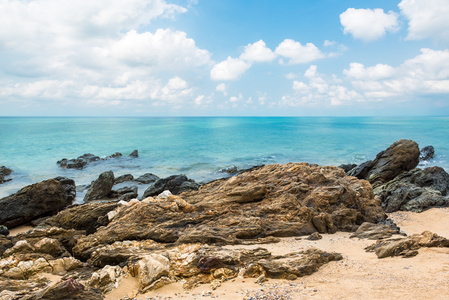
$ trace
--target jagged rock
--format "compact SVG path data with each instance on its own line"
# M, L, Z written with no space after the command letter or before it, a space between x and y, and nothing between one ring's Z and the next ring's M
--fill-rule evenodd
M196 190L199 188L199 184L192 180L187 178L187 176L182 174L183 175L173 175L163 179L159 179L150 185L144 193L144 197L156 196L166 190L170 190L170 192L176 195L186 191L192 190Z
M308 240L312 240L313 241L322 239L322 237L318 232L314 232L316 233L313 233L307 237Z
M395 234L399 234L399 231L397 229L393 229L389 226L384 224L375 224L367 222L365 222L358 228L354 234L349 237L352 238L356 238L354 237L361 238L371 239L373 240L389 238L393 235Z
M378 258L381 258L397 256L403 256L407 257L414 256L418 254L417 250L422 247L449 247L449 240L434 233L425 230L422 234L415 234L409 237L405 238L390 240L381 240L376 243L365 248L366 251L371 252L375 252Z
M45 290L37 295L37 299L49 299L80 300L95 300L104 299L103 295L99 289L89 288L86 287L76 280L71 278L60 282L55 285L49 287Z
M74 180L66 177L59 176L59 177L54 178L60 182L65 192L67 199L67 201L73 202L75 200L76 196L76 185Z
M93 273L91 278L89 281L89 285L95 288L99 288L103 293L107 293L117 286L118 282L124 274L123 269L118 266L110 266L108 265L98 271Z
M55 214L72 203L75 187L68 183L65 179L62 184L58 179L49 179L23 188L16 193L7 197L0 199L0 224L4 225L10 228L22 225L35 219Z
M145 291L148 290L147 288L151 286L155 281L159 279L163 276L169 275L170 266L170 262L168 258L164 256L157 254L150 254L144 256L137 264L139 283L139 288Z
M151 173L146 173L133 180L144 184L152 183L160 179L159 178L159 177Z
M420 212L428 208L438 206L449 206L449 175L441 167L430 167L422 170L417 168L399 175L393 180L374 189L374 193L378 195L386 212L393 212L399 210L407 210L416 212Z
M115 153L109 156L104 159L105 160L112 158L116 158L124 156L119 152L115 152Z
M118 198L118 200L128 201L134 198L137 198L138 194L138 188L137 186L134 186L130 187L124 187L117 190L112 190L110 196L114 198Z
M196 243L239 244L248 239L254 239L272 236L279 237L309 235L314 232L332 233L338 230L355 231L360 224L367 222L375 223L387 219L379 201L374 197L370 184L366 181L347 176L342 169L335 167L313 165L302 163L295 164L291 163L283 165L269 165L231 178L214 181L204 185L197 191L186 192L179 197L171 196L159 199L149 198L131 205L124 205L116 210L108 226L100 227L94 234L78 239L77 246L73 249L75 257L85 260L89 259L98 246L126 240L153 240L160 243Z
M415 141L402 139L397 141L385 150L377 154L375 160L366 162L354 168L348 172L348 175L356 177L360 179L367 179L373 186L375 188L393 179L402 172L408 171L416 167L419 162L419 156L420 154L418 145Z
M9 235L9 232L8 227L4 226L5 225L0 225L0 235L4 235L5 236Z
M54 257L57 257L66 251L60 244L56 239L46 238L44 238L38 242L34 245L36 252L49 254L50 255Z
M91 153L87 153L82 155L75 159L68 159L64 158L56 163L62 168L73 169L82 169L89 163L100 160L100 157L96 156Z
M433 146L429 145L421 149L420 154L420 158L419 156L420 161L426 161L434 158L435 151Z
M105 202L103 203L86 203L70 207L60 212L56 215L45 220L43 223L52 226L60 227L66 229L85 230L87 234L91 234L95 232L98 227L106 225L108 224L107 213L115 209L119 203L115 202Z
M138 150L135 150L128 156L136 158L138 157Z
M112 171L108 171L101 173L99 176L92 184L85 196L84 199L85 202L107 198L111 191L114 184L114 175Z
M2 235L0 235L0 257L2 257L5 251L13 246L13 245L12 241L8 238Z
M134 176L131 174L124 174L126 175L122 175L116 178L115 177L114 184L116 184L128 181L132 181L134 180Z
M0 169L0 184L11 180L12 179L5 179L5 176L7 176L11 174L12 173L12 169L8 168L4 166L1 166Z
M343 164L338 166L340 168L341 168L347 173L351 170L355 168L356 167L358 166L355 164Z

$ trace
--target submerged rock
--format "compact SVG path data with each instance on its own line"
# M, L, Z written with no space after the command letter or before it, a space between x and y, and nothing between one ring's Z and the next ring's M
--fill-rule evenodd
M134 151L130 154L128 155L131 157L137 158L138 156L138 150L132 150Z
M75 159L68 159L64 158L56 163L62 168L73 169L82 169L88 164L92 162L100 160L100 157L95 155L91 153L87 153L82 155Z
M378 195L386 212L393 212L398 210L402 210L420 212L428 208L438 206L449 206L449 175L441 167L430 167L422 170L417 168L399 175L393 180L374 189L374 193Z
M5 179L5 175L6 176L10 175L13 171L13 170L4 166L1 166L0 169L0 184L9 181L13 179Z
M135 178L135 181L145 184L152 183L158 180L159 178L158 176L151 173L147 173Z
M75 190L74 181L64 178L58 178L62 180L52 179L46 180L23 188L16 193L7 197L0 199L0 224L4 225L10 228L25 224L31 221L45 216L49 216L55 214L70 204L74 198Z
M85 196L84 199L85 202L107 198L110 193L114 184L114 175L112 171L108 171L101 173L99 176L92 184Z

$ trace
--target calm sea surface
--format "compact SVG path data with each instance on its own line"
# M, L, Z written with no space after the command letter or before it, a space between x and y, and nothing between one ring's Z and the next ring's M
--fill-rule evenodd
M372 117L237 117L159 118L51 118L1 117L0 122L0 164L14 169L11 182L0 185L0 197L6 196L31 183L58 176L65 176L75 179L77 185L88 184L104 170L113 170L116 176L130 173L137 176L150 172L162 177L182 173L198 181L206 181L225 176L221 169L233 166L244 168L262 164L296 162L306 162L324 165L337 165L345 163L360 163L374 158L376 154L401 138L414 140L421 146L434 145L437 158L423 166L439 165L449 172L449 117L384 118ZM93 163L82 170L64 170L55 163L62 158L75 158L85 153L92 153L101 157L118 152L128 155L136 148L139 152L139 158L133 159L126 157Z

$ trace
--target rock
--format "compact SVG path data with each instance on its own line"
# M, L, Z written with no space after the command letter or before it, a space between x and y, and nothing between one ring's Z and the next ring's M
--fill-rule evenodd
M13 179L5 179L5 176L11 175L12 171L11 169L4 166L1 166L0 169L0 184L11 180Z
M138 269L139 287L141 289L144 291L148 291L148 287L157 280L163 276L168 276L170 269L170 263L168 258L158 254L150 254L144 256L137 264Z
M313 241L322 239L322 237L318 232L314 232L316 233L313 233L307 237L308 240L312 240Z
M84 199L85 202L107 198L111 191L114 184L114 175L112 171L108 171L101 173L98 178L92 184L85 196Z
M88 164L92 162L100 160L100 157L96 156L91 153L90 153L77 157L79 158L73 159L68 159L64 158L56 163L62 168L73 169L82 169Z
M89 285L95 288L99 288L103 293L109 293L112 289L117 287L119 280L123 277L124 273L122 269L118 266L110 266L108 265L98 271L93 273L91 278L89 281Z
M36 252L49 254L50 255L54 257L57 257L66 251L60 244L56 239L46 238L44 238L38 242L34 245Z
M158 180L159 178L159 177L151 173L148 173L144 174L135 179L135 181L145 184L152 183Z
M39 294L39 298L35 298L43 300L48 299L82 300L93 300L104 299L103 295L99 289L88 288L83 285L78 281L71 278L64 281L58 283L49 287Z
M409 140L399 140L391 145L390 147L378 154L373 162L373 165L367 175L367 180L372 184L374 188L393 179L402 172L411 170L417 166L419 162L419 156L420 154L418 145L416 142Z
M179 196L169 196L159 199L149 198L132 205L127 204L115 210L110 222L89 236L80 238L73 250L75 257L85 260L90 258L96 247L126 240L152 240L159 243L196 243L239 244L251 239L258 239L268 237L279 237L309 235L317 231L321 233L333 233L338 230L354 231L364 222L376 223L387 219L379 200L374 197L371 186L367 181L346 175L342 169L335 167L313 165L302 163L282 165L270 165L226 179L218 180L203 185L199 190L186 192Z
M104 203L86 203L70 207L60 212L56 215L45 220L43 223L52 226L60 227L66 229L84 230L88 234L94 233L98 227L107 225L108 221L106 215L117 207L117 202L106 202Z
M427 161L434 158L435 151L433 146L429 145L421 149L420 154L420 158L419 156L420 161Z
M104 159L105 160L112 158L116 158L124 156L119 152L115 152L115 153L109 156Z
M76 196L76 189L75 180L60 176L61 177L59 177L54 178L60 182L67 196L66 196L68 201L72 202L75 200Z
M365 222L358 228L354 234L350 236L350 238L354 238L356 237L361 239L363 238L375 240L380 239L390 238L391 236L395 234L399 234L399 230L397 229L392 229L390 226L382 224L375 224L367 222Z
M430 207L449 206L449 175L441 167L430 167L423 170L417 168L399 175L393 180L376 188L374 192L379 197L386 212L393 212L398 210L402 210L420 212Z
M5 225L0 225L0 235L4 235L5 236L9 235L9 232L8 227L4 226Z
M408 171L416 167L419 162L419 156L420 154L418 145L415 141L402 139L397 141L385 150L377 154L375 160L366 162L356 167L348 172L348 175L354 176L360 179L367 179L373 186L375 188L393 179L402 172Z
M355 164L343 164L338 166L340 168L341 168L347 173L354 168L358 166Z
M170 190L171 193L176 195L181 193L185 191L193 190L197 190L200 186L194 180L188 179L186 175L173 175L166 178L160 179L150 185L144 193L144 198L152 196L156 196L166 190Z
M428 232L430 231L426 231L421 234L416 234L406 238L397 239L391 240L379 241L376 243L365 248L369 252L375 252L378 258L381 258L397 256L403 256L407 257L414 256L418 254L417 250L422 247L449 247L449 240L434 233Z
M117 190L112 190L110 194L111 197L116 198L118 197L119 198L123 195L127 194L131 194L134 196L129 199L136 198L138 195L138 187L136 186L133 186L129 187L124 187Z
M67 206L70 205L74 197L75 185L71 186L70 184L62 184L61 181L54 179L50 179L23 188L16 193L7 197L0 199L0 224L4 225L10 228L22 225L35 219L55 214Z
M128 156L136 158L138 157L138 150L135 150Z
M128 181L132 181L134 180L134 176L131 174L124 174L126 175L122 175L116 178L115 177L114 184L116 184Z
M229 166L231 167L227 167L219 170L219 172L223 173L227 173L228 174L233 175L238 173L238 168L235 166Z

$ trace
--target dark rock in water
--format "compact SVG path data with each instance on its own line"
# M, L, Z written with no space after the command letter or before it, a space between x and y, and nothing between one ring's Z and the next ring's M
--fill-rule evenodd
M72 202L75 200L76 194L76 189L75 180L60 176L61 177L59 177L54 178L60 182L67 196L67 200L71 202Z
M42 223L47 225L69 229L84 230L88 234L92 234L101 226L107 225L107 213L113 210L117 207L117 202L106 202L102 203L86 203L70 207L47 219Z
M138 150L135 150L128 156L136 158L138 157Z
M100 157L96 156L92 153L88 153L78 157L79 158L73 159L68 159L64 158L56 163L58 164L58 165L63 168L72 169L82 169L89 163L100 160Z
M200 185L193 180L192 179L188 179L186 175L182 174L183 175L173 175L166 178L160 179L150 185L144 193L144 197L156 196L166 190L170 190L171 193L176 195L181 193L185 191L193 190L197 190Z
M105 160L112 158L116 158L124 156L119 152L115 152L115 153L109 156L104 159Z
M441 167L430 167L422 170L417 168L399 175L393 180L374 189L374 193L378 195L386 212L393 212L399 210L407 210L416 212L420 212L430 207L443 206L449 206L449 175Z
M85 196L84 199L85 202L107 198L111 191L114 184L114 175L112 171L108 171L101 173L99 176L92 184Z
M158 180L159 178L158 176L151 173L147 173L140 176L133 180L144 184L152 183Z
M354 168L358 166L355 164L343 164L337 167L341 168L347 173Z
M131 174L124 174L126 175L122 175L116 178L115 179L114 184L116 184L128 181L132 181L134 180L134 176Z
M229 166L231 167L227 167L219 170L219 172L223 173L227 173L233 175L233 174L237 174L238 172L238 168L235 166Z
M8 227L4 226L5 225L0 225L0 235L4 235L5 236L9 235L9 232Z
M7 197L0 199L0 224L4 225L10 228L22 225L32 220L42 217L55 214L67 206L70 205L74 197L73 191L75 190L75 186L70 187L69 180L60 181L56 179L49 179L23 188L16 193Z
M0 184L9 181L13 180L11 179L5 179L5 176L7 176L11 174L12 173L12 169L8 168L4 166L1 166L0 169Z
M435 151L433 146L429 145L421 149L420 154L420 161L426 161L434 158Z

